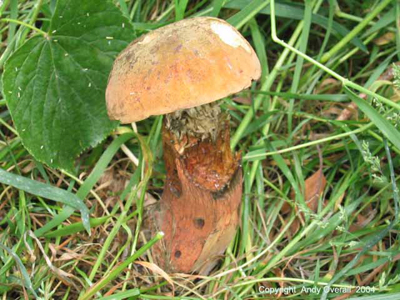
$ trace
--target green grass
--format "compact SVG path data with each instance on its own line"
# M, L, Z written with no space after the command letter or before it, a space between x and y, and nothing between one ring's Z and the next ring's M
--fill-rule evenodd
M137 36L156 28L183 18L206 15L222 18L238 28L254 47L262 64L262 78L239 96L252 100L251 104L234 101L234 96L224 100L222 107L230 113L232 130L231 147L242 154L243 173L242 225L220 263L208 276L166 274L155 267L149 249L161 236L149 239L141 232L144 208L161 194L165 177L161 146L161 117L154 118L137 123L137 128L121 126L101 144L85 152L77 159L73 173L53 169L35 160L24 147L12 122L4 97L0 97L0 299L219 299L275 299L270 295L260 293L260 288L293 288L287 299L362 299L400 299L399 183L400 179L399 72L393 77L392 64L400 59L400 25L395 22L400 16L400 3L390 0L349 1L319 0L291 1L239 0L200 0L142 1L112 0L133 25ZM54 8L55 0L4 0L0 8L0 73L4 72L4 64L12 53L46 24L46 17ZM321 166L326 182L317 199L317 210L310 210L304 193L312 188L308 180ZM87 233L79 211L85 203L90 216L91 235ZM320 293L301 293L302 288L322 288ZM74 208L63 204L68 197L75 199ZM351 289L355 293L346 295L342 289ZM337 120L347 110L347 118Z

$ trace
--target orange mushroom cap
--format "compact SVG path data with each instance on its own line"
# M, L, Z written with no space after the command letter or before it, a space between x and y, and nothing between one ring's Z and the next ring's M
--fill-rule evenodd
M110 75L106 93L107 108L110 119L118 120L124 123L136 122L147 118L153 115L159 115L193 107L212 102L242 90L250 86L252 80L259 79L261 72L260 63L252 47L236 29L226 22L220 19L209 17L198 17L180 21L155 30L134 41L124 50L119 55L115 61Z

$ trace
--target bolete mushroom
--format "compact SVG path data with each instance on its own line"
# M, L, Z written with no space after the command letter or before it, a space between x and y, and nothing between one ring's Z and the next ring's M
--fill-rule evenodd
M164 239L153 248L153 253L159 265L169 272L195 272L206 274L212 269L235 235L240 219L240 207L242 191L242 173L240 163L240 155L230 151L229 115L223 112L215 101L249 87L252 81L260 77L260 63L253 49L236 29L223 20L210 17L198 17L177 22L153 31L132 42L116 59L111 72L106 92L106 98L109 117L125 123L140 121L150 116L165 114L162 134L165 166L167 174L164 190L157 209L153 212L154 231L162 230L165 234Z

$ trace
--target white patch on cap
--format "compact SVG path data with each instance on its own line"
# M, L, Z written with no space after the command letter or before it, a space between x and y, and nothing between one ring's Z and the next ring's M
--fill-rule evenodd
M141 41L137 44L146 44L153 40L156 36L156 34L152 33L148 34L147 34L142 41Z
M215 21L211 23L211 27L212 31L218 35L223 42L231 46L236 48L240 46L250 53L252 51L251 50L245 39L233 29L230 25Z

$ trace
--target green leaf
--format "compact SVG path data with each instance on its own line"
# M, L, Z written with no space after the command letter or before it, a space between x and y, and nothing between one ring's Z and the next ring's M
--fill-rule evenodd
M25 146L36 159L51 166L72 171L74 159L85 149L97 145L116 127L117 122L111 122L107 116L104 92L107 84L107 80L115 55L125 48L134 37L132 28L128 21L115 6L107 1L85 0L57 1L57 6L51 21L50 29L47 36L38 35L30 39L11 56L5 65L3 80L3 92L16 128Z
M359 97L346 87L345 88L345 92L349 97L358 107L375 125L384 135L387 139L393 143L393 145L400 149L400 132L386 119L381 115L370 105L363 99Z
M69 192L59 188L40 182L21 176L8 172L0 168L0 183L12 186L16 188L35 195L48 199L63 203L71 207L80 211L83 225L90 235L89 211L81 199L80 199L75 195Z

